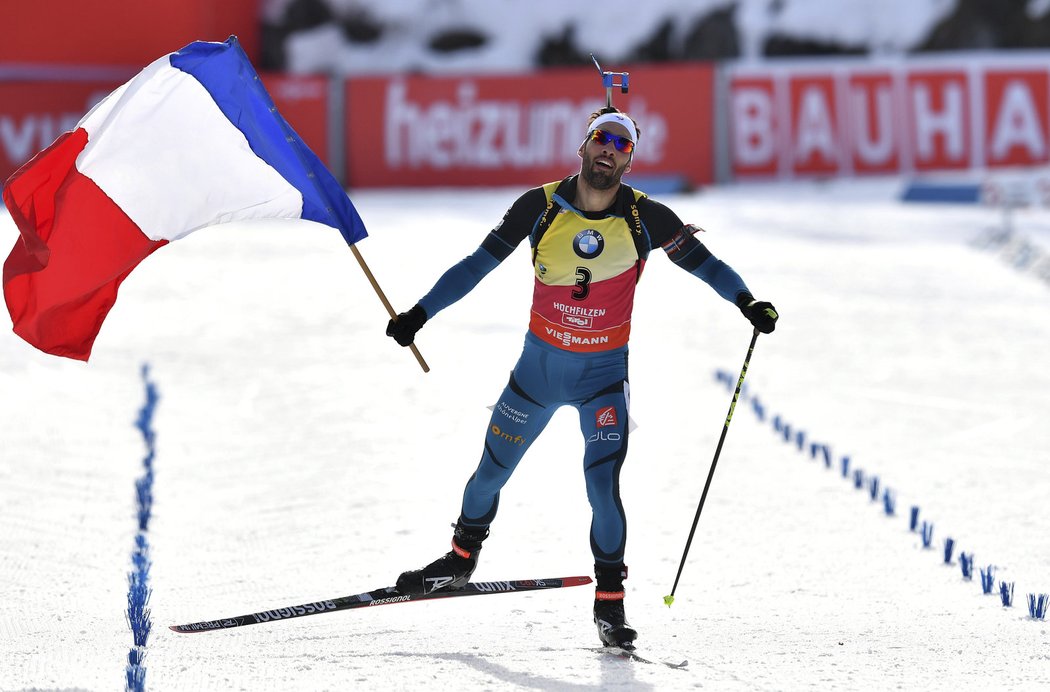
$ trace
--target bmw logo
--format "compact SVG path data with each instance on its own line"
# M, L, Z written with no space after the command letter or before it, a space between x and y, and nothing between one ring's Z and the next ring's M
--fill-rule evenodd
M587 229L577 234L574 239L573 246L575 253L580 257L586 259L592 259L598 256L602 251L604 247L604 239L599 232L593 229Z

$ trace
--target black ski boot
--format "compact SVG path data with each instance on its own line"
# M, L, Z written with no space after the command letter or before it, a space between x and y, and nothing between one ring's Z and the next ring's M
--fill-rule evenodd
M600 639L605 647L616 647L628 650L634 649L634 641L639 634L627 621L624 608L624 596L623 581L627 576L627 568L621 564L616 566L604 566L596 564L595 569L597 583L593 613Z
M399 576L396 582L396 587L399 592L405 594L426 594L438 591L458 590L467 584L476 567L482 541L488 536L488 528L467 528L461 523L457 523L452 541L452 550L420 570L406 571Z

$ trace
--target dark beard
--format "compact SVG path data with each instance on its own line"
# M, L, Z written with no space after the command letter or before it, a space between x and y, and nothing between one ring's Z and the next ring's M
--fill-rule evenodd
M593 188L597 190L607 190L612 188L619 184L623 173L623 169L614 169L607 171L595 168L593 158L589 159L585 158L584 165L581 169L581 175L588 184Z

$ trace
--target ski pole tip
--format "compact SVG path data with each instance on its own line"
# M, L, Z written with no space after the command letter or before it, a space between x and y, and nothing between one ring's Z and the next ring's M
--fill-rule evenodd
M663 599L664 603L667 607L671 607L674 601L674 596L672 595L666 595Z

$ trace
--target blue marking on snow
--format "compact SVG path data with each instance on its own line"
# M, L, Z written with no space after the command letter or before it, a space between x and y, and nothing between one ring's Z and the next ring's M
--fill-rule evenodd
M1032 619L1041 620L1045 618L1048 602L1050 602L1050 597L1047 593L1039 594L1030 593L1028 596L1029 613Z
M148 527L151 516L153 496L153 463L155 455L155 435L152 425L153 413L159 398L157 387L149 378L149 364L143 364L141 374L145 388L146 400L134 424L142 435L146 448L146 454L143 459L144 473L135 482L135 491L138 527L131 556L132 569L127 576L129 585L126 618L133 635L133 647L129 650L126 670L126 689L135 692L142 692L145 688L145 654L152 623L149 602L151 591L149 584L149 572L151 565L149 554Z
M869 490L872 501L877 500L881 488L885 516L895 517L895 494L887 487L882 487L877 476L867 474L859 468L851 469L851 457L843 454L840 459L841 476L848 480L852 469L852 481L855 488L862 488L866 477L870 483ZM815 459L819 450L823 450L826 468L831 468L831 445L813 440L806 447L806 434L799 431L796 438L791 437L792 425L779 413L771 418L773 432L786 443L792 443L797 450L804 453L808 450L809 456ZM923 548L931 547L934 525L932 521L923 520L919 526L920 507L913 505L910 510L909 523L910 532L920 531ZM1043 620L1050 602L1050 595L1028 593L1029 612L1033 620ZM995 588L994 564L980 569L982 590L984 594L991 594ZM752 407L760 423L764 423L766 419L766 405L760 404L757 396L742 390L740 402L751 399ZM972 580L974 554L960 551L959 560L964 580ZM1002 581L999 585L999 595L1005 607L1012 607L1015 583ZM732 392L736 379L731 372L716 369L714 378ZM953 538L946 538L943 555L945 565L950 563L956 544Z

